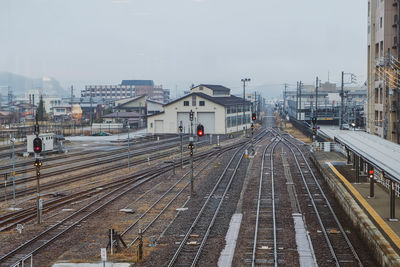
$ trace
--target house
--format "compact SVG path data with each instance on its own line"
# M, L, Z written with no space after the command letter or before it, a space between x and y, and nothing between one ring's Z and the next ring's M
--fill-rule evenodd
M134 111L130 112L116 112L102 116L104 124L105 123L123 123L124 126L129 126L129 128L138 128L145 127L145 115L142 115Z
M147 117L147 132L152 134L159 133L178 133L178 128L181 124L184 133L190 133L191 123L189 117L190 110L194 113L193 126L193 132L198 124L202 124L206 134L226 134L241 131L245 128L248 129L251 125L250 119L251 113L251 102L247 101L242 98L231 95L230 89L220 85L213 85L201 84L190 89L190 93L163 106L164 111Z

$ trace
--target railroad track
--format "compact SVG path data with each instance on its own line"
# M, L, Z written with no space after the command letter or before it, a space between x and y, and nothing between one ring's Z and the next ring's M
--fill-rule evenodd
M117 152L117 156L95 160L91 162L83 162L79 165L61 169L57 168L49 170L43 169L41 174L41 178L44 178L69 172L96 166L121 160L127 158L127 152L122 154ZM100 170L94 170L87 174L75 175L69 178L45 183L41 184L41 189L46 190L62 185L68 184L71 182L89 178L108 173L124 168L125 168L127 163L120 163L110 166L106 169ZM150 153L159 152L161 148L168 149L176 147L178 143L170 143L161 147L151 148L133 152L130 153L132 159L136 156L143 156L143 153ZM34 193L36 192L36 187L34 186L23 189L17 190L17 195L18 197ZM27 182L36 180L36 176L32 175L24 178L25 179L16 179L16 185L23 184ZM157 153L156 155L151 156L151 160L156 160L171 154L171 151ZM0 199L9 198L13 196L11 191L6 194L4 193L0 194ZM133 161L132 164L140 164L149 160L144 158L142 159ZM206 140L199 143L200 147L208 144ZM5 188L5 184L1 183L0 186L0 190ZM77 160L74 161L80 161L78 158Z
M263 151L261 162L259 181L256 213L254 234L252 252L251 264L253 267L257 264L265 264L272 261L274 266L278 266L277 235L276 213L275 200L274 168L274 162L273 160L275 148L281 139L273 138L275 139L268 143ZM264 178L264 173L270 176L271 180ZM273 252L274 253L266 253L266 250L270 250L272 246ZM271 254L274 257L270 260Z
M300 177L312 206L313 211L320 227L324 238L324 242L328 249L321 250L321 244L318 244L318 249L322 251L329 251L330 255L325 255L327 261L336 265L337 266L363 266L361 261L336 215L331 205L319 183L315 175L313 170L307 160L305 154L294 141L286 135L274 130L275 133L280 136L283 144L288 148L291 153L293 162L294 161L299 172Z
M132 175L125 178L120 178L116 181L108 182L104 184L96 185L79 192L64 196L62 196L54 200L44 202L43 211L45 213L68 204L103 192L125 183L131 181ZM32 206L32 207L4 215L0 217L0 232L12 229L17 225L28 221L36 217L36 206ZM195 161L200 159L205 156L210 155L209 151L205 151L194 155L194 159ZM217 153L221 153L233 149L237 146L243 143L235 144L223 148ZM150 172L155 167L152 167L136 173L133 177L143 175ZM69 179L65 180L57 181L57 186L69 183L73 180ZM101 169L97 172L91 173L95 175L105 174ZM159 158L169 155L169 151L165 153L159 154ZM184 164L189 163L189 157L184 157ZM135 163L141 163L146 162L146 158L142 160L139 160ZM73 179L75 180L79 180L80 176ZM35 192L36 189L32 189L32 193ZM82 174L82 178L86 177Z
M130 191L135 189L140 185L172 169L172 165L167 165L167 166L155 168L151 168L151 171L145 174L138 176L130 181L99 197L62 220L16 248L4 255L0 257L0 266L9 266L13 264L18 264L25 260L30 258L41 249L58 239L59 237L90 216L98 212L107 205ZM219 154L234 148L243 143L239 143L225 148L221 151L215 151ZM210 155L209 151L198 155L199 158Z
M205 245L207 241L212 228L232 183L244 156L243 152L245 148L250 148L250 144L248 142L237 149L232 156L222 173L218 178L215 185L206 198L196 217L184 236L174 254L167 267L176 266L196 266ZM260 141L262 137L267 133L261 132L256 137L256 143ZM195 242L195 246L191 246L191 242ZM190 241L193 237L197 241ZM194 237L191 233L195 233ZM199 241L199 246L197 243Z
M128 244L128 248L133 246L138 240L137 231L133 231L134 229L136 230L139 220L144 228L141 229L143 234L147 232L150 228L168 209L172 204L179 204L177 200L188 187L191 183L186 179L190 173L190 170L184 174L175 182L158 198L151 204L149 208L145 211L131 224L122 231L121 236L126 236L130 232L134 233L135 238L126 240ZM201 158L205 160L199 164L196 164L195 170L200 169L194 173L194 179L208 167L211 162L217 159L221 155L234 148L228 148L217 152L215 155L211 154L207 154ZM202 164L203 166L199 165Z
M98 212L107 205L129 192L135 189L140 185L172 169L172 168L169 164L168 166L160 167L147 174L135 178L128 182L97 198L73 213L29 240L0 257L0 266L10 266L19 262L21 258L25 258L30 255L34 254L38 251L56 240L62 235L90 216Z
M100 158L127 153L127 147L122 148L114 149L115 150L105 152L101 152L92 150L88 150L83 153L79 152L59 155L56 157L44 158L44 164L41 168L45 169L47 164L53 161L51 167L61 166L73 163L80 162L83 160L99 159ZM176 141L180 138L174 137L176 138L169 138L158 141L147 140L146 142L140 143L135 142L131 141L130 151L137 151L137 149L142 149L138 151L144 152L143 148L147 147L151 147L153 145L158 145L171 144L172 141L176 145ZM15 163L16 174L26 173L35 169L32 163L34 161L32 160L28 160L20 161ZM5 165L0 165L0 176L5 174L4 170L9 170L13 167L10 163ZM91 154L96 153L95 156ZM53 162L54 161L61 161L59 162ZM22 170L21 167L25 167ZM71 160L64 160L69 159Z

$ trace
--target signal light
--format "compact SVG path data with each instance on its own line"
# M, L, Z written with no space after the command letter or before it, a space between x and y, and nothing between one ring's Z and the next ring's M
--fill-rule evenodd
M312 123L315 125L317 122L317 117L312 117Z
M204 135L204 126L200 124L197 126L197 135L200 137Z
M374 177L374 170L369 170L369 177L372 178Z
M193 142L190 142L188 146L189 149L193 150L194 149L194 145Z
M35 166L39 168L42 166L42 163L40 159L36 159L34 165Z
M191 110L190 109L189 116L190 121L193 121L194 114L195 113Z
M256 119L256 113L252 113L252 120L255 121Z
M40 153L42 150L42 140L38 137L36 137L33 141L33 149L34 153Z
M180 133L181 132L183 131L183 127L181 126L178 127Z

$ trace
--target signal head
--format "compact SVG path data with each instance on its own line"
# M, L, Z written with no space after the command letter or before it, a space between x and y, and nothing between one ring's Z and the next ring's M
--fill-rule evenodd
M204 126L200 124L197 126L197 135L200 137L204 135Z
M42 140L38 137L36 137L33 141L33 149L34 153L38 153L42 152Z
M252 113L252 120L255 121L256 119L256 113Z
M313 116L315 117L312 117L312 123L315 124L316 124L317 120L317 117Z

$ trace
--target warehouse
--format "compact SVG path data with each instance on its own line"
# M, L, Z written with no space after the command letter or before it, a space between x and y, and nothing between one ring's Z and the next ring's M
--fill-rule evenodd
M191 89L189 94L175 100L163 106L164 111L160 113L148 116L147 132L153 134L170 133L178 133L178 128L181 124L184 133L190 133L191 124L189 117L190 110L194 112L193 124L195 128L199 124L203 124L206 134L224 134L242 131L244 127L250 128L251 102L245 101L241 98L230 95L230 89L220 85L211 85L201 84Z

